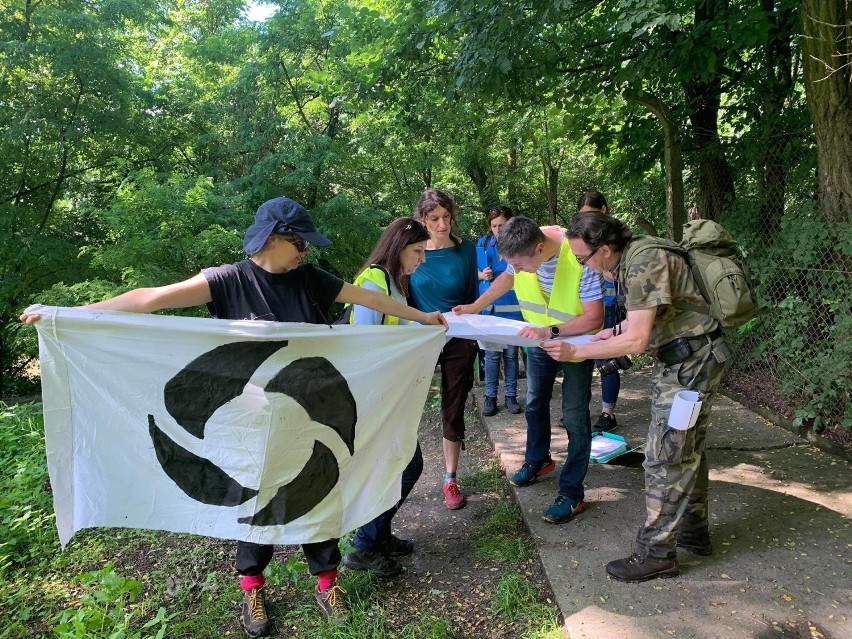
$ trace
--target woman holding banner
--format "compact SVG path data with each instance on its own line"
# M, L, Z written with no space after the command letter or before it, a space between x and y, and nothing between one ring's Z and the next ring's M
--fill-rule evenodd
M244 319L326 324L328 313L333 302L356 304L420 323L447 326L441 313L425 313L400 303L388 296L366 288L354 286L315 266L301 263L312 246L329 246L332 242L318 232L308 211L299 204L287 198L279 197L266 202L257 209L254 222L245 233L243 249L249 258L236 263L205 269L187 280L159 287L134 289L116 297L90 305L86 308L143 313L206 304L211 315L216 318L238 320ZM263 572L273 556L273 546L240 541L237 545L236 566L244 593L242 604L242 623L249 637L266 635L270 628L266 610ZM347 613L336 578L341 556L336 538L302 545L310 572L319 580L314 596L321 609L332 619L341 620ZM20 318L24 323L35 323L40 315L24 313Z
M391 222L383 233L354 283L356 285L391 297L402 304L406 304L410 276L425 260L425 252L429 234L421 224L412 218L402 218ZM423 456L418 442L414 455L402 474L401 497L395 506L358 529L352 543L356 550L342 557L344 565L355 570L368 570L380 577L389 577L400 573L403 567L396 559L413 553L414 545L411 541L397 537L391 533L392 519L413 488L423 471ZM407 320L395 316L383 314L370 308L359 305L352 305L350 323L358 325L380 325L393 326L409 324Z

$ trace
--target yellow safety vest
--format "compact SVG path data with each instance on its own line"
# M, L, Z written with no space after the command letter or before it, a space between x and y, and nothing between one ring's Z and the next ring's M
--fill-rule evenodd
M553 326L569 321L575 317L584 314L579 295L579 286L583 268L577 261L571 250L567 238L563 242L557 262L556 272L549 302L545 298L536 273L517 271L514 275L514 289L519 301L523 317L526 321L536 325Z
M376 265L372 265L359 274L353 283L355 286L359 286L365 281L370 281L379 287L386 295L391 296L389 288L389 276L386 270L382 267ZM382 325L399 325L400 319L395 316L384 314L383 316ZM349 324L354 324L354 313L350 313Z

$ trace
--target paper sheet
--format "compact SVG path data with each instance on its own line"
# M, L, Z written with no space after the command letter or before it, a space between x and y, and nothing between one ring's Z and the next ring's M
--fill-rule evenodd
M518 337L518 332L524 327L536 325L525 322L492 316L467 314L459 315L450 312L444 314L449 326L446 334L449 339L453 337L476 340L487 344L493 348L501 348L511 345L527 347L536 347L541 345L542 340ZM560 337L559 340L577 344L587 343L590 339L590 334L570 337Z
M677 392L674 400L672 406L668 420L668 427L679 430L686 430L694 426L698 417L702 403L699 399L699 393L695 391L683 390Z

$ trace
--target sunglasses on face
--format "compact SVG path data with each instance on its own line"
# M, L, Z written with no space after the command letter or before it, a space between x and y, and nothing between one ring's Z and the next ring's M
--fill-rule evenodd
M310 246L309 242L306 241L302 238L297 236L280 234L276 232L277 234L281 235L283 239L295 247L298 252L301 253L307 251Z

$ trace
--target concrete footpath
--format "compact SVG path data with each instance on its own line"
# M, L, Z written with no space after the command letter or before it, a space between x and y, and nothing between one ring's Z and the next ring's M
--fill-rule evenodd
M679 551L680 576L634 584L617 582L605 575L606 562L629 555L634 534L644 519L644 476L639 453L628 454L605 465L591 464L586 480L586 511L562 526L545 523L540 516L558 494L557 477L565 458L567 437L558 426L561 387L557 380L551 411L554 424L552 450L558 469L527 488L512 488L534 539L564 621L565 635L571 638L642 639L651 638L852 639L852 474L848 463L810 446L807 442L723 396L715 403L708 431L711 531L715 552L706 558ZM644 443L650 414L650 377L647 370L623 375L617 414L619 433L633 446ZM482 420L505 472L512 474L523 462L526 423L523 415L509 415L502 406L499 414ZM593 384L592 419L597 420L600 390L598 377ZM482 386L474 388L478 404L482 406Z

